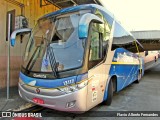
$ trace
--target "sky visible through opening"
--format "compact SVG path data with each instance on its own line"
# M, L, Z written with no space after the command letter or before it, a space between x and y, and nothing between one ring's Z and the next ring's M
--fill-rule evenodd
M105 7L113 14L124 27L131 31L146 30L160 30L160 0L100 0Z

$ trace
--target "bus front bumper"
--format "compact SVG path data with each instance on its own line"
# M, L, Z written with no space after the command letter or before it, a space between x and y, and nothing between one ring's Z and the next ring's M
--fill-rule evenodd
M83 112L87 111L86 104L87 88L87 86L77 91L70 93L58 96L49 96L33 93L26 90L19 84L19 95L25 100L29 102L31 102L38 105L49 108L62 111L73 112ZM37 102L36 100L41 100L41 102Z

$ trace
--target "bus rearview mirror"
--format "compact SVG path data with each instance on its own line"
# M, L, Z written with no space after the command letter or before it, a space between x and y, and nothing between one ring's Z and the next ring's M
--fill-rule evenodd
M13 48L16 42L16 36L20 34L22 35L28 33L32 32L31 31L31 29L29 28L22 28L24 29L20 29L13 31L15 32L12 32L11 36L11 40L10 41L12 47L13 45Z
M90 22L98 23L102 24L103 22L103 20L97 16L93 14L89 13L85 13L87 14L84 14L81 18L79 22L79 26L78 31L79 39L83 39L88 37L88 31Z

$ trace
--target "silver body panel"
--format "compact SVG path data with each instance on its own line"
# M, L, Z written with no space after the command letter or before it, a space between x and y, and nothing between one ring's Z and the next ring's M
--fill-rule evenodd
M70 93L58 96L54 96L53 94L53 96L49 95L50 96L37 94L35 93L29 92L26 90L19 84L19 93L22 98L29 102L35 103L31 100L34 98L39 98L44 100L44 104L39 104L37 105L41 105L41 106L49 108L58 110L62 111L73 112L78 112L82 111L83 112L87 111L86 104L87 88L88 87L85 87L77 91ZM68 108L66 106L67 103L72 101L76 101L74 107ZM37 104L36 102L35 104Z

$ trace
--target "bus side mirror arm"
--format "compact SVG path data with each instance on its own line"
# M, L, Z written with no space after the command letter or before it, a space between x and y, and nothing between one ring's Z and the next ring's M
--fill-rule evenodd
M12 31L11 38L10 42L12 47L14 47L16 42L16 36L19 34L23 34L30 33L32 29L30 28L22 28L24 29L19 29L14 31L13 33Z
M81 18L79 22L79 26L78 31L79 39L83 39L88 37L88 33L89 27L90 22L93 21L95 23L101 23L102 25L103 21L103 20L97 16L93 14L89 13L85 13L87 14L84 14Z

